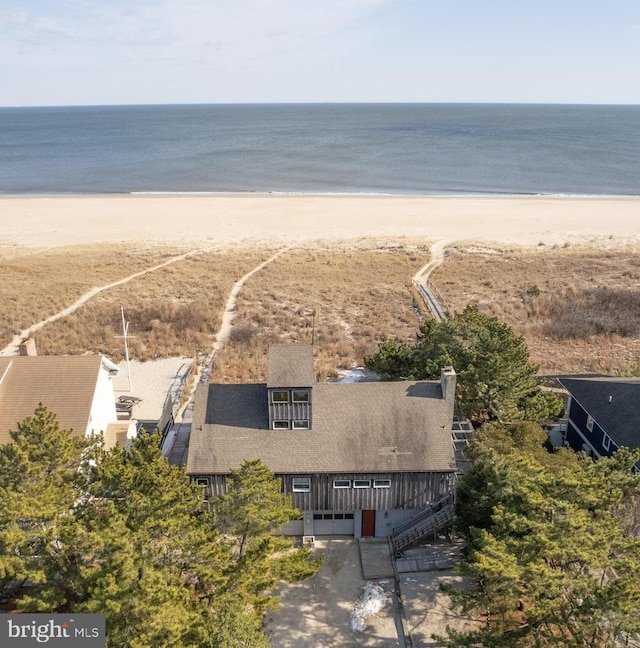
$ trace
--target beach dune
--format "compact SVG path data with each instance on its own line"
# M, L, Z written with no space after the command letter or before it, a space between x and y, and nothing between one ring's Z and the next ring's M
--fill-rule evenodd
M165 194L145 195L0 197L0 243L40 247L124 241L200 242L204 245L259 241L299 242L321 239L345 239L365 237L419 237L452 241L481 241L529 245L574 242L591 243L594 238L630 242L640 241L640 198L515 196L495 197L329 195L235 194Z

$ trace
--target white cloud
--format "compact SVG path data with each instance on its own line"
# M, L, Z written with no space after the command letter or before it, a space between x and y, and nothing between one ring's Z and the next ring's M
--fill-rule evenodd
M23 10L19 10L9 11L0 9L0 26L9 25L22 25L27 23L29 19L29 13Z
M314 45L352 25L368 10L393 0L168 0L129 3L103 2L95 0L71 0L70 3L52 3L35 15L20 11L0 11L0 24L23 25L16 38L32 45L46 47L50 42L64 39L71 51L83 44L89 56L93 50L110 46L156 48L175 53L177 64L185 48L203 48L202 55L206 55L206 48L215 43L218 50L224 48L230 54L246 61L260 59L274 52L274 42L280 50L292 51L313 49Z

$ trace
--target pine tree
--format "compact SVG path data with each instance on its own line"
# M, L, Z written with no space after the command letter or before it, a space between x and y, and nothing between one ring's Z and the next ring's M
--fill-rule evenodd
M449 589L455 603L480 621L476 631L462 633L450 631L444 641L445 646L508 647L615 647L629 634L639 633L640 629L637 607L640 602L640 539L630 533L631 502L636 502L640 491L640 477L630 470L639 455L623 451L612 459L602 459L596 462L560 451L561 460L549 459L532 447L530 435L508 434L496 444L495 435L487 435L476 445L474 466L463 479L458 494L459 528L469 540L469 551L461 569L474 585L464 590Z
M273 534L284 524L301 516L300 512L292 507L290 498L283 494L280 480L275 479L273 473L259 460L248 460L230 474L227 483L228 493L220 498L217 507L222 528L235 539L235 559L228 573L230 592L250 602L254 609L261 613L268 606L277 608L277 601L268 594L279 579L301 579L314 575L321 561L311 559L309 550L305 548L293 549L293 539Z
M141 435L127 451L119 448L98 453L89 489L90 497L80 514L86 526L99 534L103 540L100 560L90 580L90 597L82 609L106 613L108 645L135 648L179 645L188 648L207 645L211 625L225 606L224 589L226 572L231 556L227 545L217 532L214 516L202 511L202 490L190 482L183 469L170 465L160 452L158 435Z
M480 313L476 306L467 306L462 313L457 313L453 318L439 322L427 320L422 324L414 345L384 341L376 354L365 358L365 366L389 379L404 379L415 380L438 379L442 367L452 365L458 374L457 399L463 412L479 424L488 420L510 421L527 419L536 420L561 414L562 405L558 398L540 390L536 377L537 367L532 364L523 338L516 335L510 327L497 319Z
M74 603L85 595L83 584L84 575L91 562L91 538L76 522L73 511L82 498L86 477L83 467L84 456L93 440L72 435L71 430L60 429L56 416L41 403L36 409L34 415L24 419L11 434L12 442L0 446L0 583L29 580L38 585L38 596L22 601L25 608L33 611L54 609Z
M258 462L249 462L232 475L230 495L221 500L219 508L223 521L204 509L202 489L190 482L183 468L171 466L160 452L158 435L142 435L128 448L103 449L99 440L76 437L59 427L56 417L40 405L33 416L24 420L12 435L13 442L0 447L0 583L29 579L35 585L14 601L16 611L64 611L104 613L107 621L107 645L111 648L156 648L261 647L269 644L261 630L262 614L267 605L278 606L271 589L279 578L302 578L315 573L318 565L305 549L294 549L290 540L272 535L283 523L297 515L272 474Z

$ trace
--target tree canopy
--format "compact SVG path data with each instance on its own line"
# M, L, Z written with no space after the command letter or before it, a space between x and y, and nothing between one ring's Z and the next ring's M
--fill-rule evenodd
M637 509L640 477L631 470L638 455L621 449L614 457L593 461L563 449L552 455L542 448L544 436L529 428L517 426L484 430L473 448L474 464L462 480L457 495L457 526L470 543L461 571L470 578L471 586L463 590L449 589L455 604L478 621L477 629L467 633L449 630L446 638L441 638L445 646L502 647L613 647L640 630L640 619L636 613L640 602L640 539L636 534L640 526Z
M467 306L462 312L444 321L425 320L421 325L414 345L387 340L380 343L378 352L365 358L366 367L389 379L423 380L439 378L442 367L452 365L457 373L457 399L462 412L478 424L488 420L512 421L517 420L537 420L561 414L562 404L555 395L541 390L536 377L538 367L531 363L529 353L523 338L516 335L510 327L497 319L480 313L476 306Z
M308 549L295 549L290 541L272 534L285 521L297 515L271 472L259 462L248 462L232 475L229 495L213 501L213 511L203 510L203 489L191 482L182 468L171 466L159 451L159 436L142 434L129 449L104 450L96 440L75 437L59 427L56 417L40 405L33 416L24 420L12 434L13 442L0 447L0 585L28 580L33 584L13 600L16 611L64 611L105 613L107 625L107 645L120 648L242 646L268 646L268 640L261 630L263 610L278 603L270 594L278 578L302 578L314 574L319 563L311 559ZM266 523L255 524L252 515Z

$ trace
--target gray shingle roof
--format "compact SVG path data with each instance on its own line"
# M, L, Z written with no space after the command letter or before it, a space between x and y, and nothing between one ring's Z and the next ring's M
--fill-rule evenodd
M9 430L17 430L17 423L32 415L39 402L43 402L48 409L56 413L61 427L67 429L72 429L76 435L84 435L89 422L89 418L102 360L100 355L78 357L66 356L21 356L0 358L0 444L11 441Z
M456 468L451 437L451 413L445 403L439 382L408 382L322 383L313 385L313 421L311 430L268 430L267 384L233 385L200 385L197 390L186 472L192 474L225 474L247 459L259 458L275 473L451 471Z
M311 345L303 344L279 344L269 346L268 362L267 386L271 388L292 387L310 387L314 381L313 358L313 349Z
M569 392L572 396L593 418L596 422L611 438L619 446L634 448L640 447L640 381L636 380L605 377L601 378L575 378L563 377L558 380Z

